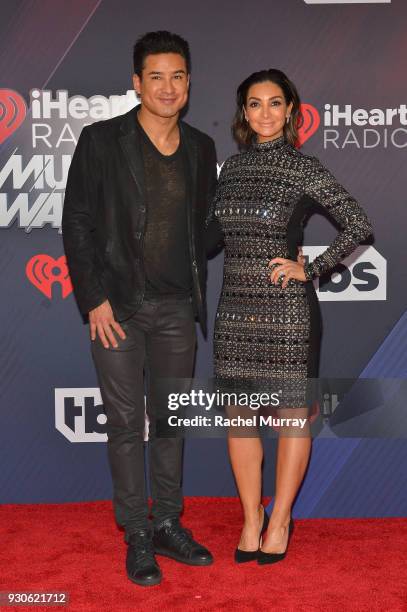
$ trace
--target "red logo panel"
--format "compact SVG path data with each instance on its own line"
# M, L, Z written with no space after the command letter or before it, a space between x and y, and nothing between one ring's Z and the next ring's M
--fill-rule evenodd
M67 298L73 289L66 261L66 257L62 256L57 259L45 254L37 254L30 259L26 266L26 274L31 283L48 298L52 300L52 287L55 282L60 283L62 290L62 298Z
M297 125L298 129L298 139L296 145L297 147L301 147L316 131L320 124L320 117L318 112L316 108L310 104L306 103L301 103L301 111L298 123Z
M23 97L18 92L8 89L0 89L0 144L4 142L23 122L26 116L27 110L26 103Z

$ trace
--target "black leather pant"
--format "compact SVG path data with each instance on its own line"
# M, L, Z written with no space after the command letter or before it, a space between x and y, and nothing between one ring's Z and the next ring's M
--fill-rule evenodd
M129 319L121 323L127 336L125 340L118 339L118 348L105 349L98 337L92 344L92 352L98 376L107 419L108 452L113 484L115 517L118 524L125 528L127 535L135 529L148 527L148 507L145 484L144 437L146 408L149 420L149 458L153 521L156 526L165 519L179 516L183 501L181 485L183 439L178 437L164 437L156 436L157 413L167 413L159 377L192 378L196 345L196 332L191 298L173 297L145 299L139 310ZM172 392L180 392L184 389L175 389L173 384ZM146 376L146 387L144 387L143 370ZM143 391L146 390L146 407ZM181 386L186 381L178 381Z

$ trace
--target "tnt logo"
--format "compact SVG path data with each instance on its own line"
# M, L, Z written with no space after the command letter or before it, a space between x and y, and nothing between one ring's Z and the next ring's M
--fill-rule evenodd
M386 260L373 246L358 246L351 255L343 259L332 274L325 274L313 281L320 301L377 301L386 300L386 277L387 271ZM303 247L304 254L311 261L324 251L327 247Z
M55 391L55 426L58 431L71 442L75 443L80 442L107 442L107 437L106 428L107 418L104 409L99 388L57 388ZM148 440L148 419L146 415L145 420L145 424L144 441Z

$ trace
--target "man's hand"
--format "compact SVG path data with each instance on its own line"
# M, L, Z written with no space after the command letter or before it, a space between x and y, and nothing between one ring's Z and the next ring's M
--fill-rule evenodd
M118 343L114 334L114 330L123 341L126 337L126 336L121 326L114 318L112 309L108 300L89 312L90 332L91 340L94 341L97 333L105 349L109 348L109 340L112 347L116 348L118 347Z

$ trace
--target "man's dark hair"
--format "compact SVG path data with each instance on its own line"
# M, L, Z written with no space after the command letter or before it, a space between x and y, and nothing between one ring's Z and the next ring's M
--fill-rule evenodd
M136 42L133 49L133 55L134 73L141 77L142 70L144 66L145 59L148 55L166 53L177 53L185 59L188 75L191 70L191 63L190 52L188 42L179 35L166 31L157 31L155 32L149 32L140 37Z

